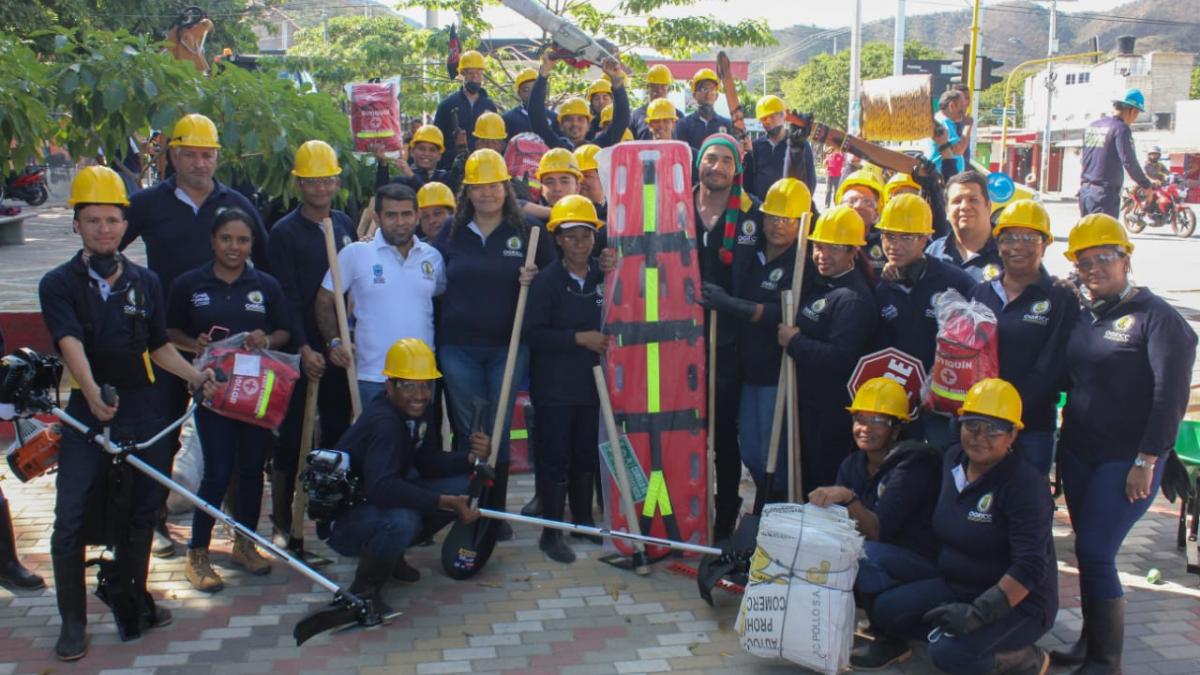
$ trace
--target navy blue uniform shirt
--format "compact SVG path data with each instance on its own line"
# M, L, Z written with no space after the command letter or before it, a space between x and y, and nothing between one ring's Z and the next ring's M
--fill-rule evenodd
M304 217L298 207L274 224L269 249L272 267L289 303L292 322L292 344L297 350L304 344L321 353L325 352L325 344L316 322L314 305L317 294L329 266L323 230L320 225ZM354 225L347 214L334 210L330 216L334 229L335 246L339 251L353 241Z
M766 193L773 184L784 177L784 167L790 147L786 138L773 145L765 135L754 140L751 153L742 159L747 167L745 183L752 194L761 199L765 199ZM802 180L807 186L812 194L815 190L816 181L815 170L815 161L809 141L805 141L800 151L804 166L801 172Z
M874 513L880 523L878 541L911 550L931 560L936 556L938 545L931 528L932 516L940 487L942 466L940 451L924 443L913 441L902 441L890 449L874 476L869 475L867 453L860 451L853 452L843 460L838 470L836 483L851 490L866 507Z
M363 497L366 503L379 508L405 508L429 515L437 510L439 494L409 480L410 471L415 468L421 477L426 479L453 476L471 471L467 451L443 452L441 448L440 427L435 421L430 408L418 419L410 418L398 409L383 395L367 403L361 415L338 441L336 448L350 453L352 474L359 478Z
M629 126L628 127L636 140L651 140L651 133L646 118L649 102L635 109L631 114ZM683 113L676 109L677 123L684 118Z
M593 367L599 364L599 355L575 343L575 333L601 330L604 298L604 275L600 272L597 259L592 259L583 286L568 271L560 259L539 272L530 287L525 324L525 338L530 350L531 397L535 405L599 405L596 388L589 385Z
M450 169L454 161L454 152L456 133L459 129L465 130L468 146L468 152L474 149L475 139L472 133L478 116L486 112L499 112L498 107L482 87L473 105L461 87L440 102L436 109L433 123L441 130L447 146L447 152L444 152L438 168Z
M731 119L715 114L711 120L705 120L700 116L698 111L694 111L677 122L674 132L674 139L686 142L694 149L698 150L709 136L718 133L730 133L733 127Z
M1003 263L1000 257L995 239L990 236L984 247L975 255L968 260L964 261L958 249L953 232L933 240L926 249L926 254L949 264L960 268L967 272L975 282L992 281L999 278L1003 270Z
M438 344L465 346L507 346L511 333L519 289L518 277L526 254L527 235L518 231L513 225L503 222L484 240L468 225L454 229L453 222L442 227L434 243L443 256L446 265L447 287L441 298L440 316L436 332ZM541 271L555 259L554 244L549 233L541 232L534 260Z
M502 115L507 135L509 140L521 133L533 132L529 114L523 105L518 105L509 110ZM544 108L546 117L552 130L557 134L561 134L558 124L557 115L554 111Z
M1007 573L1030 592L1013 610L1023 615L1040 619L1047 627L1054 622L1058 606L1057 567L1052 531L1054 505L1046 481L1031 464L1012 452L972 483L967 483L959 490L959 481L965 482L966 456L960 443L949 447L945 455L940 493L933 517L933 529L940 546L937 564L942 576L961 601L970 601L997 583Z
M839 276L830 278L816 275L804 287L796 315L796 325L801 331L788 342L787 350L794 360L799 374L797 392L801 403L844 406L850 403L846 385L860 357L867 352L874 337L877 317L874 299L861 274L852 268Z
M546 112L545 102L548 94L548 80L540 75L535 81L527 108L532 131L540 136L550 148L562 147L573 151L576 146L568 139L557 132L551 125ZM603 148L618 144L629 123L629 106L628 93L625 87L613 87L613 120L605 130L594 136L589 135L587 142Z
M1001 280L979 283L969 297L988 306L996 314L998 331L999 377L1013 384L1021 395L1023 405L1022 420L1026 431L1054 431L1057 420L1057 400L1066 383L1066 345L1079 311L1078 301L1071 289L1056 285L1053 278L1043 268L1041 278L1022 292L1015 300L1007 301Z
M1082 184L1096 184L1116 192L1122 187L1126 171L1140 187L1149 188L1151 184L1138 162L1132 140L1132 131L1124 121L1114 115L1093 121L1086 129L1083 137L1081 161L1082 168L1081 179Z
M1162 456L1175 445L1179 424L1186 410L1198 336L1176 310L1147 288L1137 288L1135 293L1098 318L1089 310L1080 311L1067 345L1068 394L1059 446L1088 461L1132 461L1138 453Z
M213 259L211 239L213 223L219 211L225 208L236 207L248 213L254 221L250 224L254 238L251 258L255 266L265 271L270 269L268 258L268 237L257 210L246 197L216 180L214 188L197 211L176 196L176 180L172 177L131 197L127 215L128 227L120 245L122 251L139 236L143 239L149 268L157 274L163 286L169 289L176 277Z
M882 248L882 233L871 226L866 236L867 245L862 249L863 255L867 263L873 272L876 279L880 277L883 269L887 262L886 256Z
M735 263L735 275L733 281L733 296L761 304L763 309L759 322L736 320L738 350L742 368L742 383L754 386L777 386L782 352L778 344L777 329L782 320L781 301L785 292L791 288L796 251L795 243L771 261L766 261L764 237L759 238L761 245L748 252L739 251L739 258ZM729 321L728 317L723 316L721 321Z
M376 189L386 184L391 183L404 185L416 192L428 182L439 182L447 185L453 193L457 194L461 186L462 174L462 164L455 163L450 170L436 169L432 172L412 166L412 176L399 175L391 176L389 166L385 163L378 163L376 173Z
M936 347L937 324L933 303L939 294L951 288L957 290L964 298L969 297L975 284L967 273L955 267L926 255L924 272L914 285L908 286L900 283L881 280L876 287L875 294L881 318L876 347L894 347L922 361L927 372L932 368Z
M167 312L167 325L192 337L208 331L214 326L226 327L233 334L261 330L268 335L276 330L291 330L292 322L290 310L279 282L270 275L247 266L240 277L231 284L219 279L214 272L214 263L209 263L188 272L177 279L170 290Z
M698 201L699 197L699 185L693 188L695 215L695 233L701 281L718 285L728 292L733 293L734 269L740 264L738 260L748 255L753 256L757 250L762 233L763 216L760 210L760 201L749 194L749 208L738 213L733 252L734 260L729 266L720 260L720 252L723 246L724 230L724 210L717 215L710 230L701 221ZM732 321L718 322L717 345L728 346L735 343L737 331ZM709 313L705 311L706 336Z

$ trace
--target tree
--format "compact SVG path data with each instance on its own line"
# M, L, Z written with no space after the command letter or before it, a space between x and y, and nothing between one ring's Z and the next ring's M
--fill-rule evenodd
M43 140L53 132L52 121L47 104L40 95L50 86L50 70L28 46L10 37L0 35L0 63L6 64L0 70L0 171L6 172L10 166L15 167L23 166L32 158L38 156Z
M1200 99L1200 65L1198 65L1192 70L1191 83L1189 97L1191 99Z
M1000 124L1003 116L990 114L993 108L1008 107L1015 107L1018 115L1009 117L1009 125L1014 126L1019 126L1023 115L1024 85L1026 80L1035 75L1037 71L1031 69L1019 74L1013 81L1010 93L1010 101L1004 101L1005 82L1001 82L996 84L980 93L979 109L974 116L977 122L981 124Z
M839 128L844 126L847 120L850 65L850 50L846 49L834 54L820 54L798 69L796 76L782 85L785 100L789 107L812 112L816 120ZM890 44L880 43L867 43L861 50L861 76L863 80L889 76L892 71L892 48ZM907 42L904 50L906 59L931 59L942 58L942 53L915 42Z

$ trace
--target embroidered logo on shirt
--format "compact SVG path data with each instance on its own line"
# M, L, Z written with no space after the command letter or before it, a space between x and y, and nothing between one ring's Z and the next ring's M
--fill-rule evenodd
M191 304L197 308L207 306L211 304L210 296L204 292L196 292L191 297Z
M968 513L967 521L982 523L992 523L993 517L990 511L994 500L993 493L989 492L981 497L976 504L976 508Z
M596 300L596 306L602 306L604 302L604 287L603 283L598 283L595 290Z
M737 239L737 244L754 244L757 240L757 227L754 220L748 219L741 224L740 233Z
M513 257L522 257L521 247L522 249L522 243L519 237L513 236L506 241L506 245L507 249L502 253L506 256Z
M261 313L265 313L266 309L264 303L264 297L262 293L256 289L247 293L247 302L244 307L246 311Z
M821 314L826 307L827 303L826 298L819 298L802 310L802 313L811 320L819 320Z
M384 270L382 264L375 264L372 266L373 282L375 284L386 284L386 280L383 274Z
M871 246L868 252L868 257L873 260L877 260L884 259L885 255L880 245L876 244Z
M784 273L782 268L776 268L769 273L768 278L771 282L776 282L780 281Z
M880 313L882 318L889 320L895 320L899 314L898 309L893 305L889 304L881 307Z
M433 264L429 261L423 261L421 265L422 274L425 279L433 279Z
M1035 302L1031 307L1030 312L1023 316L1023 321L1040 325L1046 325L1049 319L1048 314L1051 308L1051 302L1047 300Z
M342 243L343 247L350 245L352 242L351 236L347 235L343 235L342 239Z
M1112 329L1105 331L1104 335L1104 339L1116 342L1127 343L1132 339L1128 332L1133 328L1136 320L1134 316L1130 315L1126 315L1115 320L1112 325Z
M127 304L123 308L123 313L128 316L140 316L145 315L145 311L142 305L142 301L140 296L137 292L135 288L131 287L127 292L126 296L127 300Z
M992 281L1000 277L1001 273L1001 270L999 266L995 264L988 264L982 268L982 279L985 281Z

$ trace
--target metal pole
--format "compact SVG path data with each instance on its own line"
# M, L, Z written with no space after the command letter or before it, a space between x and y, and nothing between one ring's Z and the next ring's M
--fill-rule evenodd
M436 8L426 7L426 28L433 30L438 29L438 11Z
M905 0L897 0L897 12L895 20L892 75L897 76L904 74L903 73L905 30Z
M1042 148L1039 175L1039 185L1041 193L1047 193L1049 186L1049 166L1052 102L1055 86L1054 62L1049 60L1045 77L1046 95L1045 116L1043 129ZM1057 11L1057 0L1051 0L1048 46L1047 58L1052 60L1057 50L1056 23Z
M977 119L979 115L979 108L981 69L978 63L980 54L982 50L981 45L982 38L978 30L982 18L983 12L980 1L976 1L976 25L972 44L971 81L970 114ZM978 123L976 119L972 124L968 148L969 158L976 159L976 148Z
M852 135L858 135L860 131L861 66L861 36L862 0L855 0L855 8L851 34L849 96L848 107L847 132Z
M527 516L484 508L479 508L480 515L487 518L531 525L580 534L616 539L708 555L722 555L723 551L717 548L645 535L641 535L591 526L581 525Z

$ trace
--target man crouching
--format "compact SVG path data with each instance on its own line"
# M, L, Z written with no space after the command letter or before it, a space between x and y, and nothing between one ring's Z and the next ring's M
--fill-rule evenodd
M386 354L383 376L388 377L384 394L370 402L356 422L343 435L336 447L351 454L351 474L359 479L361 501L318 533L337 554L360 558L350 592L373 600L381 613L390 613L379 594L389 577L411 582L418 580L420 574L405 563L403 555L419 534L430 536L450 522L443 512L453 512L461 521L470 523L479 517L479 510L468 505L467 488L471 469L477 460L486 460L490 453L490 439L483 433L473 433L469 439L469 450L450 453L441 451L441 439L429 413L436 380L441 377L431 348L420 339L406 338L395 342Z

